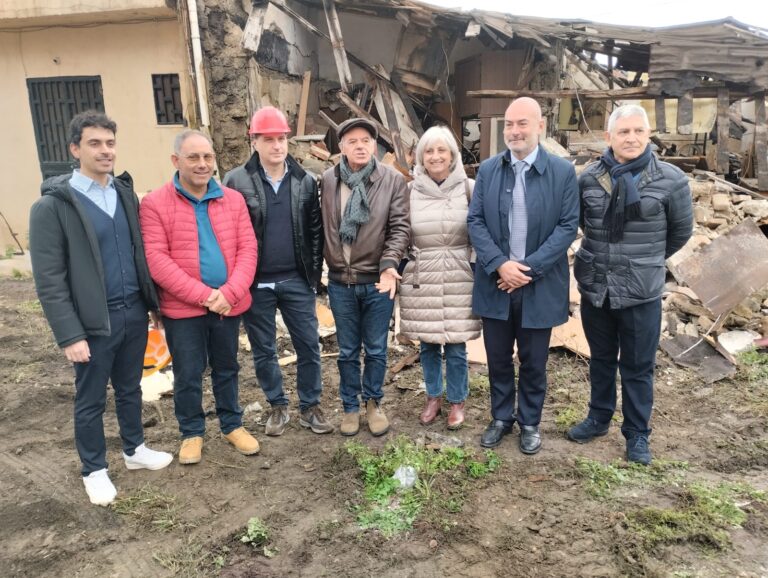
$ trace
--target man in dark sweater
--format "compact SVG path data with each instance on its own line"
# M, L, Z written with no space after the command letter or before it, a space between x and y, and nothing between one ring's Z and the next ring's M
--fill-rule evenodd
M315 294L322 270L323 232L315 177L304 170L287 152L287 136L290 130L284 114L274 107L265 107L254 113L249 132L254 153L247 163L234 169L225 176L223 184L237 190L245 197L258 243L258 269L251 289L252 305L243 318L252 349L257 379L272 408L265 430L266 435L278 436L283 434L290 419L288 405L276 351L276 310L279 306L297 355L297 391L299 399L300 425L318 434L330 433L334 429L323 415L319 406L322 389L318 323L315 306Z
M138 202L129 174L113 177L116 124L101 112L89 111L75 116L70 125L70 152L81 164L73 173L45 180L42 187L42 197L32 206L30 218L30 250L37 293L56 340L75 369L75 442L82 464L83 481L91 503L107 506L116 497L116 490L107 473L106 446L103 423L108 381L112 383L125 463L128 469L162 469L172 461L172 454L150 450L144 445L140 383L147 338L147 312L157 310L157 297L148 271L138 220Z

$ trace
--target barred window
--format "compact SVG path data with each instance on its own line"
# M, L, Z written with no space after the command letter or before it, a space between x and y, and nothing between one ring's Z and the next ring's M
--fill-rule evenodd
M152 74L152 80L157 122L159 125L184 124L179 78L178 74Z

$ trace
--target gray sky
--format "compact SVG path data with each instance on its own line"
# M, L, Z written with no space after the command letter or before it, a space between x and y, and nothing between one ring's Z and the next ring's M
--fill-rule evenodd
M768 29L768 10L762 0L758 2L713 0L698 0L694 3L677 0L645 0L640 3L585 0L579 2L572 0L550 0L535 2L516 3L498 0L422 0L431 4L445 7L489 10L520 15L554 18L580 18L604 23L646 26L665 26L721 19L730 16L744 23Z

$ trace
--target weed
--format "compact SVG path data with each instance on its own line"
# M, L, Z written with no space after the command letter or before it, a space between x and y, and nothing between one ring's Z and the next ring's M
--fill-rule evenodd
M583 408L578 409L573 406L568 406L561 409L556 409L555 423L559 431L564 432L566 431L583 419Z
M271 558L276 552L267 546L270 536L270 530L260 518L256 517L251 517L248 521L245 532L240 538L240 541L250 545L257 549L260 548L265 557Z
M5 249L4 256L0 258L7 259L12 259L16 252L15 247L11 245L7 245Z
M687 469L688 463L663 460L654 460L649 467L634 463L624 463L618 460L610 464L600 462L581 457L576 457L576 472L585 480L587 493L596 498L601 499L607 498L613 490L624 485L635 486L642 486L658 483L673 484L680 480L681 471Z
M648 552L661 545L686 542L698 544L718 550L723 550L729 547L731 543L728 529L740 526L746 521L747 515L738 504L736 500L748 498L756 501L766 501L766 494L743 484L722 483L713 487L698 483L694 483L682 489L678 499L677 507L670 509L646 508L627 514L627 527L642 540L643 546Z
M175 497L146 485L133 494L116 500L111 506L117 514L128 516L140 525L157 529L164 532L168 532L177 529L188 527L186 523L180 521Z
M483 374L475 373L469 375L469 391L471 396L485 398L490 394L490 384L489 377Z
M13 268L11 272L12 278L15 280L21 280L29 278L29 274L22 271L16 268Z
M445 448L435 451L417 445L405 436L401 436L386 445L379 453L375 453L368 447L356 442L347 442L346 451L355 458L364 483L363 503L352 507L362 528L376 528L387 538L411 529L414 522L426 510L439 519L439 510L454 513L460 511L464 500L463 495L466 480L479 478L497 470L501 464L500 458L492 451L485 452L485 461L476 460L474 453L461 448ZM416 470L418 478L412 487L403 489L393 475L400 466L410 466Z
M32 300L28 301L23 301L18 304L17 309L20 313L32 314L37 315L42 315L42 306L39 300Z
M759 384L763 385L768 383L768 354L763 353L753 348L741 352L738 356L741 372L750 384Z

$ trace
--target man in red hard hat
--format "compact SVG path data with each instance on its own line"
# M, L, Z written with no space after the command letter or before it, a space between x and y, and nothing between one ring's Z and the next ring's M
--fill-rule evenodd
M299 399L300 425L318 434L331 433L334 429L323 415L320 406L322 387L318 323L315 306L315 296L322 270L323 232L316 178L289 155L287 139L290 129L285 115L279 109L269 106L261 109L253 115L249 131L253 153L249 161L226 174L224 184L241 192L246 201L258 243L258 267L251 289L252 305L243 318L251 346L257 379L272 408L266 424L265 434L273 436L281 436L290 420L287 398L277 357L275 315L279 307L297 355L297 391Z

